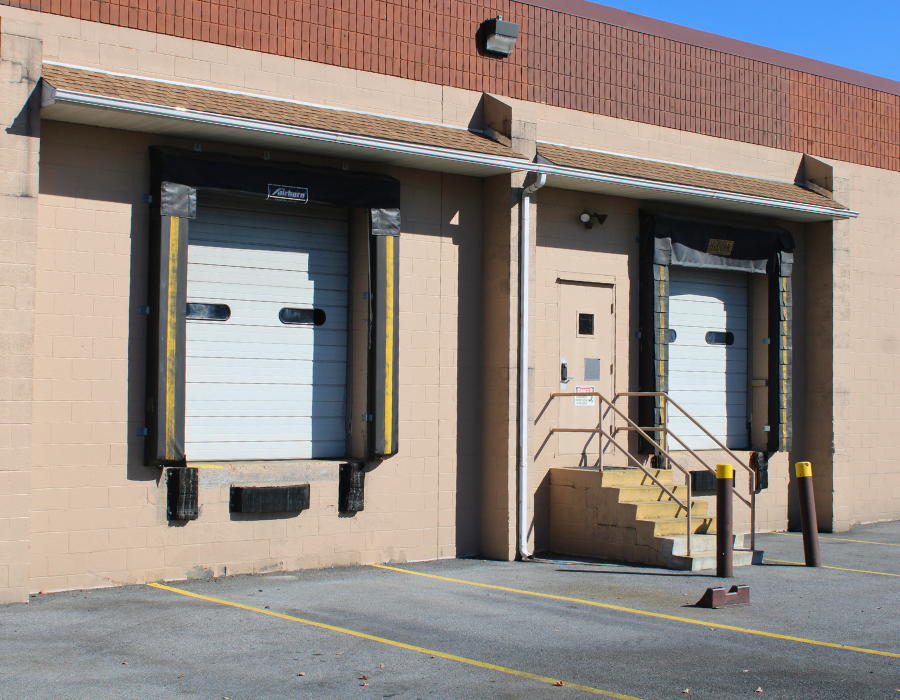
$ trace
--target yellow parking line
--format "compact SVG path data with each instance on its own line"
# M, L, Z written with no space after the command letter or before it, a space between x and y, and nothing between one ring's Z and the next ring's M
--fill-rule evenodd
M900 654L896 653L796 637L718 623L713 621L686 618L660 613L569 597L517 589L417 572L405 569L380 565L372 565L377 568L440 580L524 595L577 603L607 609L662 619L727 630L765 637L796 642L818 646L853 651L861 653L896 658L900 658Z
M852 569L839 567L827 566L822 566L821 568L837 570L850 572L900 577L900 574ZM800 566L806 566L804 562L798 562L782 560L778 560L765 558L764 562L772 562L797 565Z
M362 639L457 662L556 686L563 686L589 693L621 700L643 700L634 696L625 695L592 687L562 681L557 679L442 652L348 629L284 614L267 609L262 609L222 599L206 596L158 583L149 583L151 587L206 601L278 618L356 637Z
M852 539L833 537L826 537L820 536L818 540L829 540L850 542L876 545L883 546L900 546L900 543L890 543L867 541ZM767 534L773 534L787 536L802 537L801 533L772 532Z

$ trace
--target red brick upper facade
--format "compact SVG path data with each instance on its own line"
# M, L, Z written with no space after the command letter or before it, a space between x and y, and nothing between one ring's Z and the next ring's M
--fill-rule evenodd
M887 92L612 25L599 21L509 0L492 0L489 4L456 0L153 0L0 0L2 4L422 81L505 96L859 164L900 171L900 96ZM515 52L505 60L478 54L474 38L482 20L499 15L522 26Z

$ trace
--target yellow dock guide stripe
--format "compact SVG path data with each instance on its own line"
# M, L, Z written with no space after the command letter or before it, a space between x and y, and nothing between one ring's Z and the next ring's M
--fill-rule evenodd
M405 569L380 565L372 565L377 568L456 583L525 595L576 603L628 613L708 627L734 631L753 635L820 646L900 659L900 653L896 653L808 639L723 624L712 621L687 618L581 599L511 588L412 571Z
M278 618L356 637L362 639L461 663L556 686L562 686L597 695L609 697L618 700L643 700L637 697L617 693L592 687L567 682L557 679L434 650L404 643L369 634L272 611L195 593L158 583L149 583L151 587L206 601Z
M843 571L858 573L900 577L900 574L852 569L839 567L827 566L823 565L821 568ZM763 561L787 564L791 564L805 567L806 566L805 562L799 562L782 560L778 560L765 558Z

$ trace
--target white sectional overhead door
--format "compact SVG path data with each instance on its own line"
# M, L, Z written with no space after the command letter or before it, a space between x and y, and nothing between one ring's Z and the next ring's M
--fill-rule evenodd
M305 204L276 205L200 195L197 218L189 224L186 355L185 443L188 460L243 460L342 457L345 452L345 409L347 342L348 226L346 209ZM223 317L230 311L227 320L206 319L202 316Z
M684 268L672 266L670 270L669 327L676 331L676 338L669 346L669 395L728 448L746 448L749 444L747 420L748 350L748 318L747 273ZM674 408L669 408L669 428L692 449L715 449L717 445ZM674 440L671 445L677 450L683 447Z

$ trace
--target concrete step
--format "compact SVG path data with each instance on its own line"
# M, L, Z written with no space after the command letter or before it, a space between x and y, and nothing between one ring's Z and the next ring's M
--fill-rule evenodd
M628 503L658 501L671 501L670 497L658 486L654 484L652 485L629 486L615 487L618 491L618 499L619 503ZM667 486L678 498L687 499L687 486Z
M674 501L667 500L663 501L629 502L620 505L632 518L645 520L666 517L686 517L686 510ZM694 501L692 507L692 517L703 517L707 515L708 501Z
M637 486L644 485L655 485L652 479L640 469L636 468L607 468L601 474L601 485L605 487ZM659 481L667 486L671 485L674 479L673 470L649 470Z
M687 535L683 532L676 535L671 535L659 538L659 550L664 557L675 556L687 556ZM716 551L717 536L713 534L696 534L691 537L691 554L710 553L714 556ZM733 546L737 549L745 548L745 542L749 539L742 534L736 534Z
M672 556L666 560L671 569L697 571L717 569L717 558L715 552L704 552L686 556ZM739 567L762 563L764 553L760 550L735 550L733 554L733 567Z
M702 570L716 568L716 519L707 500L695 500L692 505L691 532L691 556L687 555L686 530L688 525L686 509L681 506L639 469L611 468L603 471L555 467L551 472L551 550L564 554L607 558L675 569ZM683 502L687 497L687 486L673 486L671 470L653 470L653 474ZM736 551L734 558L735 567L762 562L762 552ZM745 536L736 535L733 546L740 550L745 546Z
M636 529L646 540L674 535L686 535L686 517L664 517L652 519L635 521ZM705 534L714 534L716 530L716 517L691 517L692 533Z

